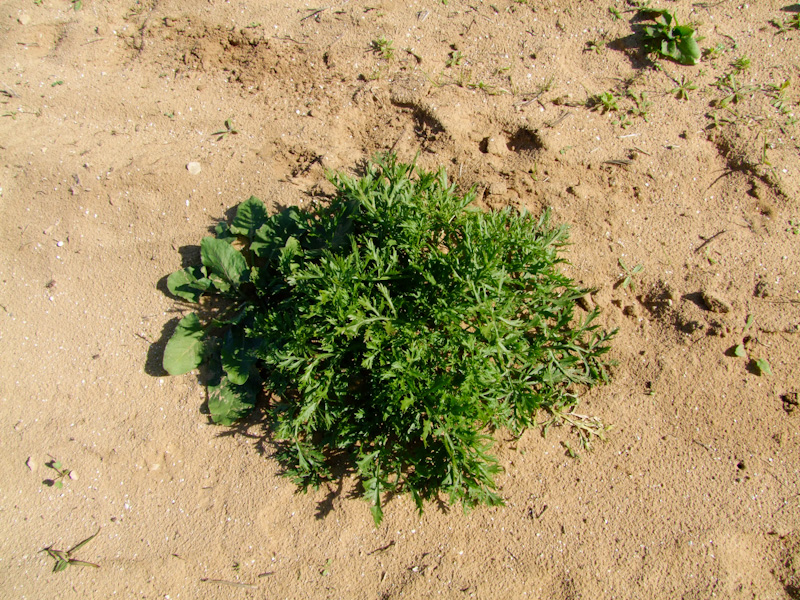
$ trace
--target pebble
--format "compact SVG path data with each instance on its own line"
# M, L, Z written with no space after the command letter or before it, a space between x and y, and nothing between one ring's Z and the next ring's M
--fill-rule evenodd
M33 457L29 457L25 463L27 467L28 467L30 471L36 471L38 467L37 463Z
M196 162L192 161L194 162L189 162L186 166L187 169L191 175L196 175L200 173L201 171L201 166L199 162Z
M25 13L22 13L17 19L20 24L24 26L28 25L31 21L31 16Z

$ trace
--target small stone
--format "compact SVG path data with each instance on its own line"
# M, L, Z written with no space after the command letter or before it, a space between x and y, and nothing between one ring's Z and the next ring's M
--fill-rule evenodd
M704 303L709 311L719 313L727 313L731 311L731 304L718 294L707 290L701 291L701 296Z
M37 463L33 457L29 457L25 463L27 467L28 467L30 471L36 471L38 467Z
M20 24L24 26L28 25L31 21L31 16L25 13L22 13L17 19Z
M201 166L199 162L196 162L192 161L194 162L189 162L186 166L187 169L191 175L196 175L200 173L201 171Z
M78 476L76 472L71 470L68 476L70 480L78 480Z

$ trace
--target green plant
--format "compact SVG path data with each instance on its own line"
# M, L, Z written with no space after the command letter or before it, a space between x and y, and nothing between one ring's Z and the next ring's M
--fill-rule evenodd
M748 95L751 95L760 89L759 85L747 86L739 84L733 71L718 78L715 82L711 84L728 94L720 99L714 100L714 106L721 109L726 108L730 103L737 104Z
M224 122L224 129L215 132L210 135L217 136L217 141L220 141L226 137L230 134L236 135L240 132L234 127L232 119L226 119Z
M701 55L700 49L695 38L695 29L688 25L679 25L674 14L666 10L657 10L646 9L641 12L651 15L656 24L645 26L643 36L645 50L650 53L655 53L683 64L694 65L698 63Z
M648 99L646 91L639 93L632 91L628 91L628 96L635 102L635 107L629 110L629 112L632 116L641 117L647 122L648 120L648 115L649 111L652 106L652 102Z
M393 42L382 36L380 38L376 39L371 42L371 50L377 54L382 58L386 60L392 60L394 57L394 51Z
M623 289L630 287L632 291L635 291L635 286L634 277L643 271L643 265L639 264L630 269L625 264L621 257L618 260L619 265L623 270L623 275L619 281L619 287Z
M267 409L287 474L304 490L331 477L330 463L334 458L358 476L376 522L381 522L383 493L410 492L421 512L424 501L445 494L465 506L502 503L493 479L500 468L489 452L494 428L507 428L515 434L534 424L540 407L560 414L577 402L577 388L607 379L602 359L612 335L593 324L596 312L581 320L574 315L575 301L586 292L558 271L559 252L568 241L565 227L551 228L547 213L539 218L510 209L491 213L468 208L475 197L474 190L460 196L443 171L426 173L389 155L369 164L360 179L338 174L328 176L337 192L330 202L308 210L293 207L269 217L264 203L253 197L240 205L230 226L223 224L200 244L202 264L170 274L166 285L175 296L197 303L213 293L229 300L224 307L201 318L193 312L181 320L165 348L163 365L174 376L204 364L208 372L208 407L213 421L227 425L249 413L263 389L276 399Z
M789 219L789 227L785 230L795 235L800 235L800 220L796 219Z
M74 11L78 11L81 10L82 6L82 0L70 0L72 4Z
M608 91L593 97L590 101L593 110L599 110L603 115L607 112L620 110L617 103L619 99L612 92Z
M56 561L52 572L58 572L63 571L70 566L84 566L88 567L99 568L99 565L79 560L72 558L72 554L87 544L98 535L100 530L98 529L96 533L80 542L68 550L64 551L53 549L51 545L43 549L39 552L45 552Z
M739 74L750 69L751 63L750 59L746 56L742 56L735 60L731 63L734 73Z
M71 470L64 467L63 464L52 456L50 456L51 460L44 465L56 472L56 476L50 479L46 479L42 482L49 487L54 487L58 489L62 489L64 480L70 477Z
M449 55L445 65L448 68L456 66L460 66L464 58L463 54L457 50L453 50Z
M686 79L685 75L682 75L679 81L675 79L676 87L670 90L669 93L675 95L676 98L680 100L688 100L688 92L697 89L697 85Z

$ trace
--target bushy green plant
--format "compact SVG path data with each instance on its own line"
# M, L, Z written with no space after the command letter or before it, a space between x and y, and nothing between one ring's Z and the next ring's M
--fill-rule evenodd
M655 21L654 25L644 26L644 47L647 52L657 53L664 57L669 58L686 65L696 65L699 61L702 54L695 38L695 29L689 25L679 25L676 16L667 10L653 10L648 9L641 11Z
M268 410L288 475L304 490L331 477L330 459L344 457L358 477L377 524L382 519L382 495L387 492L410 492L421 511L424 501L445 494L466 506L502 503L493 478L500 468L488 452L495 427L518 433L535 422L537 410L563 411L576 403L576 388L607 378L602 361L610 335L592 324L595 313L582 320L574 315L575 300L586 293L557 269L567 236L565 227L551 228L546 214L539 218L511 209L488 213L469 207L475 193L459 194L443 172L424 172L389 155L369 164L363 178L331 174L336 196L312 209L290 208L271 217L260 200L252 198L241 204L230 226L223 224L201 243L202 265L180 270L167 279L171 293L196 303L205 295L216 294L228 299L227 309L203 323L195 312L183 318L165 348L164 366L170 374L182 374L205 363L209 371L208 404L213 421L227 425L249 413L262 389L273 397Z

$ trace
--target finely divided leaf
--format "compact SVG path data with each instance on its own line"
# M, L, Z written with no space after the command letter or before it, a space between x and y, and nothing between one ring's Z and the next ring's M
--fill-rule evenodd
M202 295L212 287L212 283L209 279L205 277L201 266L193 266L172 273L167 280L167 287L172 294L191 302L197 303Z
M201 256L203 264L207 267L216 275L236 288L240 283L247 280L249 271L245 258L241 253L225 241L210 237L204 237L201 242Z
M163 359L163 366L170 375L178 375L186 373L199 366L202 362L204 354L204 344L202 340L204 333L204 329L195 313L190 313L179 322L175 331L165 347Z
M256 230L257 230L269 220L267 209L263 202L254 196L252 196L239 206L235 217L229 230L233 233L246 236L252 241Z
M259 387L254 377L243 385L238 385L231 383L227 376L223 376L216 385L208 384L208 391L209 395L208 402L208 407L213 421L218 424L225 425L231 425L236 421L246 416L253 408L255 404Z

